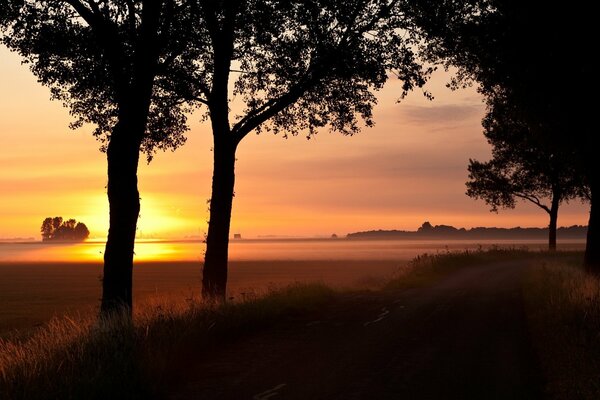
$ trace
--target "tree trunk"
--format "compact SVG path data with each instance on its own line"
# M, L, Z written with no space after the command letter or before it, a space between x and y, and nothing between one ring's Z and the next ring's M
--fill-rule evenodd
M560 194L553 194L551 207L549 213L550 218L549 227L549 251L556 251L557 243L556 237L557 233L557 227L558 213L560 202Z
M600 199L599 189L596 180L590 180L590 188L591 194L590 205L591 203L587 235L586 247L584 261L586 270L595 274L600 275L600 241L598 229L600 229L600 206L594 203L594 199Z
M206 240L206 251L203 272L202 291L203 297L215 301L225 301L228 266L228 250L232 204L234 192L235 172L235 158L236 146L235 142L225 135L215 134L214 159L214 166L212 186L212 194L210 202L210 212L208 232Z
M115 312L124 312L131 315L132 303L132 279L135 236L140 208L140 202L137 184L137 172L139 157L140 141L135 139L143 134L143 124L141 124L141 133L134 130L139 130L140 126L136 127L120 121L115 128L112 135L107 149L108 175L107 193L109 202L110 222L108 236L104 256L104 274L102 283L103 291L101 306L101 313L106 316Z

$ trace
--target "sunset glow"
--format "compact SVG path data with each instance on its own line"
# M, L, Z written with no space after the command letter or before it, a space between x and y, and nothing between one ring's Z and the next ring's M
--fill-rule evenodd
M370 229L416 229L424 221L461 227L486 226L546 226L548 217L537 207L521 204L515 209L492 214L483 202L473 200L464 195L468 158L488 159L490 150L483 137L480 122L484 109L480 97L473 88L453 92L444 87L450 75L439 71L427 88L436 98L431 103L416 91L398 105L399 83L393 79L379 95L379 104L375 111L376 126L351 138L323 131L309 141L303 136L286 139L268 134L248 137L238 150L236 193L232 219L232 233L240 233L247 238L268 235L291 236L326 236ZM0 121L0 158L2 197L0 201L0 238L39 238L39 228L44 217L61 215L85 222L95 239L105 239L108 226L108 203L106 197L106 161L88 127L70 132L68 110L50 100L48 90L40 86L25 66L21 66L18 57L2 48L0 52L0 107L3 117ZM190 117L191 125L186 145L174 153L159 153L149 166L141 159L139 177L142 209L138 227L138 238L202 238L207 228L207 200L210 195L212 160L210 131L195 115ZM587 224L588 206L575 202L561 208L558 225Z

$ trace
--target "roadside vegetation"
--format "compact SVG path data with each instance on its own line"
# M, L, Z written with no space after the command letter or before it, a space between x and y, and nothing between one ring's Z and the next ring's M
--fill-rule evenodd
M528 278L525 292L533 342L536 345L546 380L546 387L548 398L555 399L600 399L600 278L585 273L581 266L583 257L581 253L569 253L552 258L537 259Z
M27 399L148 399L165 397L165 390L178 384L183 372L209 352L219 351L224 342L241 338L291 316L308 314L334 303L347 293L336 291L322 284L297 284L281 289L274 289L263 295L246 294L238 299L221 304L206 304L194 299L178 303L158 301L137 308L132 322L126 315L98 323L95 315L76 318L61 317L53 320L32 335L13 339L0 340L0 398L8 400ZM382 287L385 292L427 286L461 268L475 268L483 263L524 259L533 265L526 281L525 294L533 341L540 357L550 398L600 399L600 334L600 279L591 277L581 269L582 252L536 252L523 249L497 247L487 250L423 254L399 269L396 276Z
M180 372L186 369L186 361L195 361L217 341L230 340L247 334L285 316L309 311L327 302L333 295L333 291L322 284L296 285L271 292L261 297L248 295L239 301L216 305L203 304L196 301L176 304L149 304L136 310L133 322L125 315L107 320L99 324L94 316L75 319L64 317L53 320L32 336L21 341L0 340L0 398L4 400L23 399L136 399L163 398L165 389L175 382Z
M426 253L416 257L403 267L400 267L393 279L389 281L385 287L388 290L393 290L418 287L433 283L434 281L443 277L462 268L474 266L488 262L507 260L513 260L516 258L529 258L536 257L544 253L530 251L525 247L521 248L509 247L502 247L498 246L487 249L480 248L476 250L468 250L457 252L448 251L436 253Z

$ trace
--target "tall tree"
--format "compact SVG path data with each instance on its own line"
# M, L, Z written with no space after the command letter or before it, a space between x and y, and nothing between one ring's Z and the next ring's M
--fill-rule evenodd
M413 4L432 59L441 60L460 69L455 83L469 79L475 80L486 97L503 96L519 114L519 119L525 122L534 134L567 154L575 153L577 173L584 177L589 188L591 205L585 256L585 263L589 270L600 273L600 208L593 200L600 198L600 179L597 166L597 148L594 144L595 120L595 102L590 97L590 88L599 87L593 57L587 56L595 44L596 14L591 3L579 0L560 6L537 0L520 2L509 0L416 0Z
M133 252L140 201L137 183L137 172L140 150L150 157L159 149L174 149L183 143L186 126L184 99L192 97L192 64L190 60L195 57L187 39L192 32L188 2L173 0L131 0L127 1L57 0L38 1L28 0L18 8L18 17L10 23L3 41L9 48L18 52L42 84L50 87L52 98L63 102L76 119L71 125L74 129L88 123L95 124L94 134L101 142L107 156L108 168L107 190L110 212L110 224L104 257L103 293L101 311L105 314L124 307L131 310L132 302L132 282Z
M368 126L372 126L372 108L376 101L373 91L381 88L392 72L402 80L404 92L423 85L429 70L422 67L416 59L414 51L416 40L411 33L413 27L404 14L405 0L319 0L311 1L224 0L199 2L197 15L199 30L198 46L207 50L201 61L202 100L207 106L207 113L211 123L214 142L214 168L203 278L203 295L223 300L226 289L229 234L235 176L234 170L237 145L251 132L270 131L296 135L302 132L310 136L323 126L350 136L359 130L359 118ZM243 109L240 115L230 116L230 107Z
M488 111L483 121L484 134L492 147L492 160L483 163L472 159L469 164L469 180L466 184L468 196L483 200L491 206L491 211L497 212L499 208L514 208L518 199L525 200L543 209L549 216L549 250L555 250L557 225L559 207L561 203L578 197L587 198L585 181L576 173L574 156L555 148L532 133L528 125L516 118L515 110L501 98L496 97L488 100Z

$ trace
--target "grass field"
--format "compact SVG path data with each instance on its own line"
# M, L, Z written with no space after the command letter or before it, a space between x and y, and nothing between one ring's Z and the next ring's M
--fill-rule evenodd
M14 335L15 329L23 332L46 322L53 317L67 314L90 313L95 314L101 294L100 285L101 265L96 263L0 263L0 338ZM387 260L365 261L356 260L342 261L231 261L228 287L230 297L238 297L248 293L259 293L296 282L321 282L334 287L370 287L387 281L397 269L409 260L391 261ZM201 280L201 264L196 262L140 262L134 269L134 295L136 306L155 300L183 301L199 296Z

